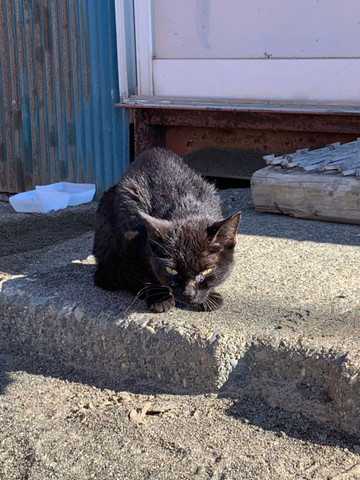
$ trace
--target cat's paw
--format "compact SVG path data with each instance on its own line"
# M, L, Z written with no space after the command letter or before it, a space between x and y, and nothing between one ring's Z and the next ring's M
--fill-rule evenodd
M175 306L175 300L173 296L171 296L166 299L161 301L150 304L149 303L149 308L152 312L159 313L167 312L168 311Z
M159 313L165 312L169 310L175 306L175 300L170 288L166 286L155 286L149 288L146 293L147 304L150 310L154 312Z
M211 292L208 297L205 303L201 305L201 310L206 311L213 311L219 309L223 304L224 303L223 298L221 294L217 292Z

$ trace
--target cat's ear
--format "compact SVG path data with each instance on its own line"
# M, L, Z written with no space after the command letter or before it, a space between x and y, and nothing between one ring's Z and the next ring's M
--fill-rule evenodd
M140 212L140 215L144 222L146 229L148 233L151 238L164 238L171 229L172 223L169 221L162 219L156 218L147 214L143 212Z
M210 246L217 247L218 249L225 248L233 248L236 243L236 235L240 221L241 217L241 212L238 212L223 220L216 222L212 225L208 227L208 235L210 242Z

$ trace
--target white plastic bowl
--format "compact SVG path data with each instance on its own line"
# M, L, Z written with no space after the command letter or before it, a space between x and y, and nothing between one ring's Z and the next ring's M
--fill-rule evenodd
M53 210L65 209L69 203L70 195L65 192L60 192L51 190L45 191L47 190L39 191L33 190L14 195L9 198L10 203L16 212L23 213L47 213Z
M56 183L42 186L36 186L36 191L53 191L63 193L67 193L69 196L69 201L68 206L74 206L90 202L93 200L96 190L95 184L85 184L65 182L60 182Z

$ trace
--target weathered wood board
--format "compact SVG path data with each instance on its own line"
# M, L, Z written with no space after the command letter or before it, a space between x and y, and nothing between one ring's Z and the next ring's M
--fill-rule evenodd
M256 211L287 214L295 217L355 224L360 224L360 176L344 176L340 174L328 173L307 173L301 170L293 169L285 169L280 166L271 166L256 171L251 180L251 190L254 204Z
M351 142L343 143L334 143L321 148L311 150L307 149L302 149L290 154L277 156L273 155L267 155L263 157L267 165L280 166L286 169L290 169L294 168L299 169L305 172L316 172L318 173L332 171L347 176L360 176L360 140L358 139Z

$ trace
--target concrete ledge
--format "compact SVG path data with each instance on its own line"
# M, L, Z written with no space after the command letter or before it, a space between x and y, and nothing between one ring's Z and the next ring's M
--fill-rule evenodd
M356 436L360 430L360 349L359 304L360 284L358 274L360 252L356 245L358 230L342 225L329 225L256 214L245 207L242 229L236 253L237 265L231 280L223 289L225 304L221 311L206 313L188 312L177 309L165 314L157 315L147 312L141 302L132 304L132 297L122 293L112 294L93 287L93 260L87 257L91 250L92 235L88 234L44 250L23 254L0 259L1 268L15 266L13 273L0 286L0 349L4 352L19 352L75 371L86 381L88 377L99 386L135 388L146 383L159 390L177 393L219 392L223 395L239 398L243 395L264 399L273 406L301 414ZM282 229L282 239L267 235L275 225L277 236ZM304 231L318 241L303 241ZM335 243L336 238L349 240L346 245ZM331 236L333 243L324 241Z
M291 343L287 340L274 341L274 339L260 340L255 339L253 343L249 345L237 366L231 374L228 381L230 392L224 385L223 390L231 395L231 389L236 396L233 385L242 386L242 393L254 398L260 398L266 401L271 407L278 407L290 412L301 414L318 422L326 424L335 431L341 431L359 437L360 425L360 386L358 357L357 352L353 355L340 346L336 349L329 345L320 346L315 342L299 340L295 343Z
M0 347L3 352L16 352L38 357L39 361L54 362L74 369L85 378L91 377L96 384L113 388L133 387L149 382L159 390L175 393L199 393L220 391L227 396L251 395L265 400L271 405L302 414L351 434L357 434L360 428L360 380L358 376L359 363L353 361L342 345L336 346L325 341L320 345L298 335L281 337L256 335L239 335L235 328L233 334L214 330L211 335L204 324L195 325L179 320L179 314L154 316L139 309L128 316L126 312L132 297L103 292L92 287L93 265L73 264L45 273L35 274L5 282L0 297ZM241 326L241 315L234 318Z
M215 352L216 342L204 338L195 329L176 325L164 318L151 318L138 312L135 318L129 318L125 312L132 300L130 296L107 293L93 287L93 265L74 264L49 272L10 280L5 283L0 298L1 311L0 316L1 329L0 338L0 348L4 351L18 351L32 355L36 353L75 368L98 379L104 384L115 388L121 384L149 381L155 382L160 389L193 392L214 391L217 386L218 371Z

